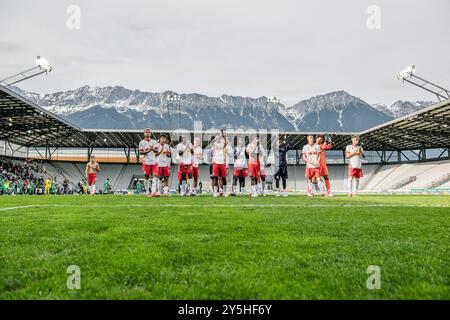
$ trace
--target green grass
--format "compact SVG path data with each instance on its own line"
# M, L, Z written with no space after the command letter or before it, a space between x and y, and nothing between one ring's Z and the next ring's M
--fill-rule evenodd
M153 199L142 196L62 196L0 197L0 299L450 299L450 196L378 196L362 196L352 199L341 197L309 199L301 195L284 198L269 197L253 199L246 198L175 197ZM368 290L366 286L368 265L378 265L381 269L381 290ZM66 269L69 265L78 265L81 269L81 290L68 290Z

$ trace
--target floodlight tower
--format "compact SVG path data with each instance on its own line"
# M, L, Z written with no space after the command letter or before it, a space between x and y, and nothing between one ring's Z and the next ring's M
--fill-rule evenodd
M44 58L40 56L37 56L36 61L36 66L32 68L23 71L8 77L2 80L0 80L0 84L6 86L10 86L17 83L34 77L43 74L47 74L53 71L53 66L49 64L49 62Z
M170 103L174 103L178 105L179 121L179 127L181 130L181 112L180 108L181 96L177 94L173 93L169 94L167 94L166 98L167 104L167 108L169 116L169 128L172 129L171 127L170 118L170 114L169 105Z
M268 98L267 101L269 103L274 103L278 104L280 101L280 99L279 98L275 96L272 96Z
M268 108L269 104L274 103L272 104L278 105L280 103L280 99L277 97L275 96L271 96L267 98L265 105L265 109L263 121L263 125L265 125L266 120L268 111Z
M407 82L423 89L436 95L439 101L450 99L450 90L444 88L431 82L420 77L415 74L416 69L415 65L411 65L406 68L397 74L397 79L402 81Z

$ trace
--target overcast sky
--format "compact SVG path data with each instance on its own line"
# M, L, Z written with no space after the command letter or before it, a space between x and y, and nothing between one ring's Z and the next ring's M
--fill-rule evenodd
M342 89L369 102L390 104L398 99L433 100L433 95L396 80L394 75L409 64L417 64L417 74L450 88L450 0L414 0L316 0L312 1L286 0L151 0L144 1L42 0L0 0L0 78L32 66L36 55L43 55L56 67L53 74L24 82L22 88L41 93L45 93L77 88L86 84L95 86L120 85L128 88L156 92L171 90L183 93L195 92L215 96L229 94L255 97L275 95L280 97L283 104L289 105L318 94ZM69 30L67 7L76 4L81 10L80 29ZM380 29L369 29L367 7L377 5L380 9Z

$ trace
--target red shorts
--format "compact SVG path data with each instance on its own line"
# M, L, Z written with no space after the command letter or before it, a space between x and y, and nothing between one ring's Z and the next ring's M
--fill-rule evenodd
M227 175L227 167L225 163L223 164L218 164L214 163L213 166L213 176L216 177L226 177Z
M310 180L314 178L315 177L319 178L320 176L319 168L308 168L307 166L305 173L306 178Z
M199 176L199 168L198 166L196 167L193 166L192 170L192 174L194 178L198 178Z
M348 170L348 175L355 178L359 178L363 177L363 173L361 168L353 168L349 167Z
M97 174L95 173L88 173L88 185L90 185L95 184L97 176Z
M158 177L169 177L170 175L170 167L168 166L164 167L158 167Z
M144 175L148 176L153 175L157 175L158 173L158 167L155 163L154 165L143 164L142 166L144 174Z
M253 163L249 164L249 176L251 177L255 177L256 179L260 179L260 163Z
M319 174L321 177L326 176L328 176L329 175L327 166L320 166L319 169Z
M234 173L233 171L234 176L239 177L246 177L247 175L247 169L245 168L234 168Z
M179 164L178 173L178 180L182 180L183 175L188 175L193 173L193 168L192 164L184 165L186 164L181 163Z

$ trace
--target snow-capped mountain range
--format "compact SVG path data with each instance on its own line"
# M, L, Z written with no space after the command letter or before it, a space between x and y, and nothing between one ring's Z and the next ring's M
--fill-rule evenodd
M303 100L289 108L280 103L267 102L267 97L254 98L226 95L214 97L194 93L188 94L179 94L180 101L168 101L166 96L177 93L170 91L155 93L128 89L120 86L108 87L91 87L86 85L78 89L46 94L28 92L16 87L12 89L50 111L61 116L79 127L88 128L139 129L150 127L154 129L193 129L193 121L201 121L204 129L232 128L237 129L277 129L284 131L360 131L402 115L416 111L433 103L420 101L415 102L399 101L390 106L376 104L372 106L360 99L344 91L336 91Z
M295 127L302 131L330 131L334 132L341 131L360 131L381 123L392 119L393 118L374 108L367 103L360 99L351 95L344 91L338 91L313 97L309 99L303 100L293 106L286 109L289 118L292 119Z
M403 116L417 111L430 105L435 102L429 101L414 101L416 102L410 101L399 100L390 106L387 106L383 104L377 104L371 105L375 108L383 113L395 118Z

